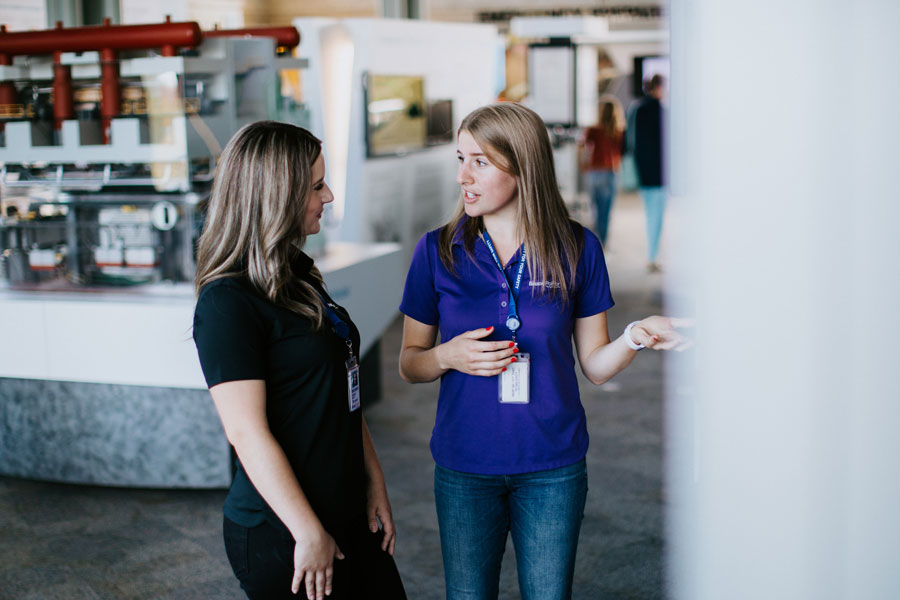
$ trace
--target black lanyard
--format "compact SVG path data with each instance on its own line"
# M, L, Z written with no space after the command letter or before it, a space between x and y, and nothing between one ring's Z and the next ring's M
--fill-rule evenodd
M514 287L510 285L504 269L500 261L489 234L486 230L482 232L483 238L494 261L506 282L509 296L508 305L508 314L506 325L511 332L515 342L516 332L521 326L521 321L518 315L516 299L520 288L526 263L526 251L524 243L521 248L521 256L518 267Z

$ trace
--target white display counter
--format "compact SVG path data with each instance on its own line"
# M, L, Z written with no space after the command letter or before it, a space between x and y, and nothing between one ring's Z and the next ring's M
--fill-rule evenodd
M33 478L113 485L161 487L225 487L231 482L230 452L205 386L191 332L195 298L191 284L156 284L124 289L90 289L48 292L0 289L0 473ZM398 244L333 244L317 262L333 299L348 309L361 333L361 354L364 358L397 314L406 266Z

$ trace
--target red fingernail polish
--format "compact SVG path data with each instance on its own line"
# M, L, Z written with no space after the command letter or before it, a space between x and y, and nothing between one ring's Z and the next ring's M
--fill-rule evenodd
M504 372L508 369L504 367L503 369L502 367L502 372Z
M516 357L512 357L511 362L516 362L517 360L517 358Z
M512 342L510 342L509 347L513 347L516 345Z
M490 331L493 329L493 326L490 326L486 328L489 332Z

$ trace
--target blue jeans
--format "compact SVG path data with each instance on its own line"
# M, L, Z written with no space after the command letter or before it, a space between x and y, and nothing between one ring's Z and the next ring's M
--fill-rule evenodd
M641 187L640 190L644 202L646 215L646 225L648 244L648 260L651 262L656 262L659 246L666 200L666 193L664 187Z
M602 244L605 245L608 232L610 214L616 191L616 175L614 171L608 170L595 170L586 172L586 185L588 193L594 204L596 213L596 232Z
M516 556L519 587L522 600L561 600L570 598L576 551L587 491L587 476L585 460L572 465L550 470L509 476L467 474L435 465L434 486L448 600L492 600L498 597L500 568L508 533L511 532Z

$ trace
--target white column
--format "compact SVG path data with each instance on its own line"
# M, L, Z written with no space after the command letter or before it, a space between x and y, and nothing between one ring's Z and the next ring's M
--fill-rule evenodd
M900 598L900 349L900 129L898 65L900 5L892 0L835 3L812 0L672 0L670 161L673 198L669 205L681 227L668 250L674 261L666 284L670 310L698 316L697 349L671 361L668 395L669 566L672 598L690 600Z

